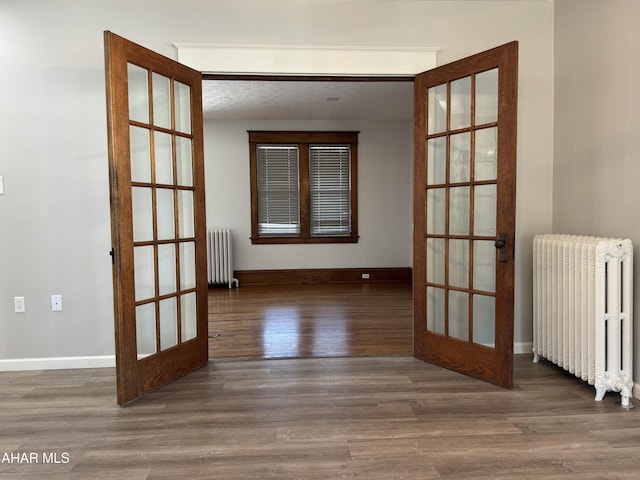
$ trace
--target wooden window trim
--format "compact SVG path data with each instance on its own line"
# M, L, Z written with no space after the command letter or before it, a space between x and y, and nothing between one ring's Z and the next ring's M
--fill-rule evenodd
M252 244L311 244L334 243L357 243L359 238L358 232L357 177L358 132L347 131L248 131L250 148L251 219L251 238ZM257 144L268 143L297 144L299 149L300 205L300 236L259 236L258 231L258 206ZM351 191L350 195L351 209L351 233L347 236L311 236L310 231L309 159L309 144L349 144L351 153L350 170Z

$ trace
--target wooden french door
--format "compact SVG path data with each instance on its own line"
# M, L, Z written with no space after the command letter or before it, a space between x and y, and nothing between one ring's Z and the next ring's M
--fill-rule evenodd
M122 405L205 365L208 360L207 335L207 292L202 103L202 79L200 73L109 32L105 32L105 53L110 177L117 386L117 402Z
M419 358L508 388L512 387L513 369L514 264L517 88L517 41L417 75L415 82L414 291L414 353Z

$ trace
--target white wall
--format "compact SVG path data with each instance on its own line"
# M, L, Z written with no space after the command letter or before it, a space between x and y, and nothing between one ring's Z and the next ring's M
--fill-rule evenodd
M640 14L640 3L635 0L556 0L555 55L555 73L554 186L553 231L560 233L570 233L628 238L635 244L635 269L634 307L636 319L640 317L640 291L638 251L640 244L640 190L637 184L640 174L640 130L638 77L640 79L640 30L637 25ZM636 385L635 396L640 396L640 386L637 380L640 372L640 321L635 321L635 369Z
M545 0L452 1L246 0L207 2L192 0L83 0L0 0L0 60L4 70L0 78L0 146L0 175L4 177L6 193L0 199L0 368L7 367L6 359L112 355L114 349L110 250L110 232L102 32L108 29L175 59L174 42L442 47L437 62L443 63L514 40L520 41L520 81L518 129L518 203L516 285L516 343L531 341L531 235L551 228L552 127L553 117L553 4ZM52 293L64 294L64 312L50 313L49 298ZM13 314L13 296L25 295L27 313Z
M224 226L233 229L235 269L242 270L316 268L385 267L408 267L412 265L411 237L412 233L411 209L412 205L411 187L413 122L407 121L352 121L331 122L309 121L285 122L264 121L230 122L205 121L205 153L208 226ZM251 245L251 221L249 172L249 150L247 130L326 130L359 131L358 154L358 223L360 239L356 244L283 245Z

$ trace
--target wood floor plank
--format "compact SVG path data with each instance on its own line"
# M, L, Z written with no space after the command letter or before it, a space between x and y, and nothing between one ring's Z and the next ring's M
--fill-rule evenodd
M382 355L411 355L413 350L412 301L411 285L405 284L321 284L244 286L232 289L218 288L209 290L209 310L210 358L217 360L269 358L293 358Z
M16 372L0 372L0 426L0 452L68 452L70 461L65 464L0 464L0 480L129 478L140 480L179 478L270 479L446 479L581 478L637 478L636 452L640 442L640 409L627 411L619 407L616 396L608 393L603 402L594 402L590 387L549 364L533 364L529 355L516 357L515 389L506 390L430 365L406 356L215 362L185 378L143 398L124 409L115 405L115 372L111 369L72 371L46 371L26 376Z
M43 453L69 454L67 464L0 462L0 480L113 480L235 479L319 480L365 478L369 480L402 479L406 480L623 479L638 478L637 452L640 445L640 408L627 411L618 406L619 394L608 393L602 402L594 402L594 388L546 362L533 364L530 354L515 356L515 387L510 391L419 361L393 348L384 349L385 338L396 338L390 330L407 326L401 306L398 324L393 323L394 314L383 307L364 305L365 292L358 288L335 293L337 307L322 306L323 297L307 293L288 318L298 318L297 335L274 337L273 352L282 359L267 359L262 323L277 304L275 289L254 291L251 309L237 299L242 288L209 297L211 302L228 303L229 323L221 332L239 328L225 339L254 339L255 349L240 347L236 354L213 338L215 354L227 353L190 375L140 399L125 408L116 406L115 369L100 369L21 372L0 372L0 454ZM311 326L340 317L350 335L337 335L336 323L326 329ZM399 305L406 301L407 290L374 290L395 298ZM361 338L361 346L340 350L340 345ZM355 334L369 322L374 326L370 334ZM337 346L313 347L333 338ZM323 358L289 358L319 354ZM254 311L257 298L264 308ZM314 332L324 339L314 341ZM254 360L237 360L246 355Z

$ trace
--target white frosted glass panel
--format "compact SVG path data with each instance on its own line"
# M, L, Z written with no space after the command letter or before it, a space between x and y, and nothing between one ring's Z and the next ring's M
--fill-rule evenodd
M441 84L428 89L428 134L440 133L446 131L447 101L447 84Z
M448 330L448 336L464 340L469 340L469 335L468 301L468 293L451 290L449 291Z
M174 190L158 188L156 191L157 213L157 228L158 240L175 239L175 221L174 198Z
M154 250L153 246L140 246L134 248L134 256L135 300L139 301L151 298L155 296L155 277Z
M172 140L171 135L161 132L155 132L154 137L155 158L156 178L156 183L161 184L173 184L173 169Z
M474 176L476 181L493 180L497 179L497 127L492 127L475 131L475 171Z
M452 235L469 235L470 203L469 194L470 188L467 186L463 187L454 187L450 189L450 206L449 233Z
M446 183L446 137L438 137L427 140L427 185L442 184Z
M177 312L177 303L176 296L159 302L160 320L160 349L165 350L178 344Z
M129 119L143 123L149 123L149 104L148 81L148 70L129 63L127 64L128 76L128 93L129 115Z
M497 122L498 116L498 68L476 75L476 90L475 95L476 99L475 112L475 125Z
M154 72L152 75L153 101L154 106L153 115L154 125L170 129L171 127L171 107L170 84L170 79Z
M463 128L468 128L471 124L471 77L465 77L451 82L451 96L450 105L451 111L450 126L450 130L455 130Z
M132 187L132 211L133 233L133 242L149 241L153 240L153 217L152 194L152 189L147 187Z
M434 333L443 334L445 333L444 308L445 290L440 288L431 287L427 287L426 304L426 312L427 330Z
M150 134L148 129L134 126L130 126L130 150L131 178L132 182L136 182L151 183L151 175Z
M181 132L191 134L191 95L189 86L176 81L174 85L175 109L175 130Z
M181 302L181 326L182 342L189 341L197 336L197 320L196 297L196 293L194 292L180 296Z
M493 241L474 241L474 254L473 285L474 290L480 290L488 292L495 293L495 263L496 249Z
M193 192L180 190L178 193L178 208L179 216L178 220L179 234L179 238L191 238L195 236L194 221L194 211Z
M185 242L180 244L180 289L185 290L195 288L196 284L195 246L195 242Z
M137 358L141 359L152 354L156 353L156 318L155 303L151 303L137 306L135 310L136 314L136 334Z
M158 266L159 288L159 294L164 295L176 292L176 249L174 244L160 244L158 247Z
M176 136L176 152L177 174L177 184L181 186L193 186L192 147L192 143L191 139L178 136Z
M496 184L490 185L480 185L475 187L474 192L474 233L477 235L496 236Z
M445 219L446 221L445 213L446 211L445 206L446 193L444 188L436 188L427 190L427 234L445 234Z
M445 263L445 240L437 238L427 238L427 267L426 280L430 283L434 283L445 284L445 279L444 269Z
M450 183L468 182L470 179L470 132L466 132L450 136Z
M465 288L468 288L469 276L469 240L451 239L449 242L449 285Z
M480 344L489 347L495 348L495 298L482 295L473 295L473 343Z

